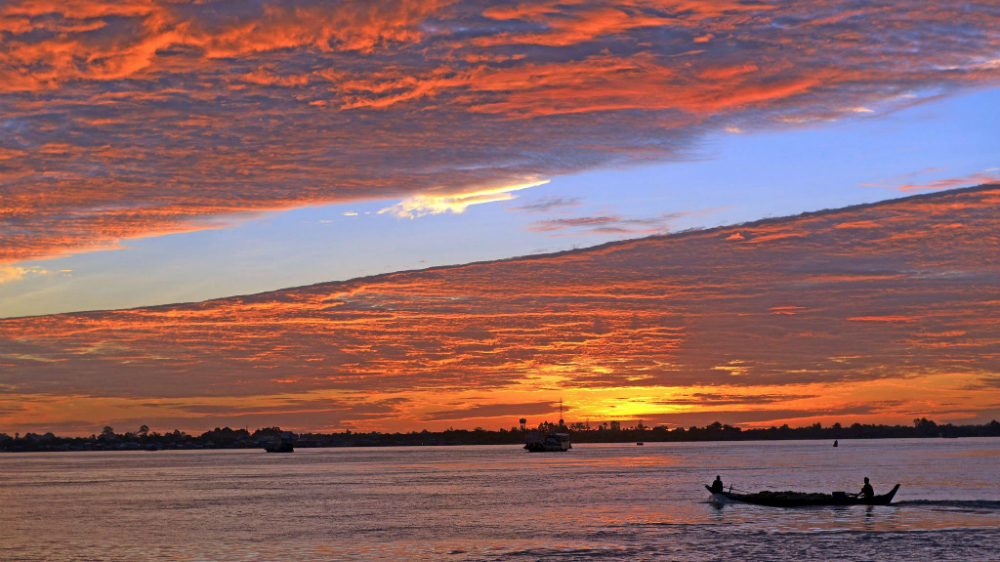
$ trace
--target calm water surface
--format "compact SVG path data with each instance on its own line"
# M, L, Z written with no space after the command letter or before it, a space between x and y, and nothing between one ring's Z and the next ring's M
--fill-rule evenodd
M300 450L290 455L269 455L260 450L25 454L0 454L0 561L188 561L487 560L505 561L554 560L789 560L1000 560L1000 439L919 440L842 441L838 450L823 442L712 443L625 445L578 445L565 454L528 454L516 447L468 447ZM717 474L740 489L857 490L868 475L879 494L902 482L895 506L781 509L739 504L712 506L704 487Z

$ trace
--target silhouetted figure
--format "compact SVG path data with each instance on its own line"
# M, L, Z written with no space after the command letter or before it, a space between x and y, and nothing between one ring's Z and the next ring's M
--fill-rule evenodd
M839 447L839 444L837 440L835 440L833 446L834 448Z
M864 485L860 493L861 496L868 500L872 499L874 496L874 491L872 486L870 485L868 477L864 477Z
M710 489L711 493L715 494L718 493L722 493L724 490L724 486L721 480L721 478L718 474Z

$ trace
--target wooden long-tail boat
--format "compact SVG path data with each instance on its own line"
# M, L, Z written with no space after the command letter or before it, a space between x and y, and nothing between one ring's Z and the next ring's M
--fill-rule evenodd
M844 492L835 492L831 494L819 493L808 493L789 491L765 491L753 493L742 493L727 491L712 494L712 501L733 501L775 507L833 506L854 505L889 505L901 484L896 484L891 491L885 494L866 498L858 494L848 494ZM712 492L711 486L706 485L706 489Z

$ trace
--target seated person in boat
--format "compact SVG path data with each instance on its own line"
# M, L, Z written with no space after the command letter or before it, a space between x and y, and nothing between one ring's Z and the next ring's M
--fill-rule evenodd
M712 484L710 490L713 494L717 493L721 493L725 490L720 476L717 475L716 479Z
M874 491L872 486L870 485L868 477L864 477L864 485L859 495L860 495L866 499L872 499L874 496Z

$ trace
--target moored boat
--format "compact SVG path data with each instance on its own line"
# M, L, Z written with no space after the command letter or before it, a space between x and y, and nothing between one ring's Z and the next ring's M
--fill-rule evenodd
M845 492L821 493L809 493L789 491L765 491L753 493L741 493L730 491L712 493L712 500L717 502L732 501L774 507L836 506L851 505L889 505L901 484L896 484L891 491L885 494L866 498L857 494L849 494ZM711 487L706 485L706 489L712 492Z
M524 449L530 452L564 452L571 449L570 438L569 434L564 432L550 432L543 435L536 431L532 431L527 437ZM554 429L558 428L565 431L566 427L563 418L563 402L560 398L559 411L559 425L554 427L548 424L542 424ZM522 419L521 421L523 425L526 420ZM539 426L540 430L544 426Z
M529 438L524 447L529 452L561 452L570 450L572 448L568 434L564 433L550 433L541 438L535 434Z
M289 431L286 431L277 436L272 436L264 440L264 448L267 453L290 453L294 452L294 446L297 441L297 435Z

